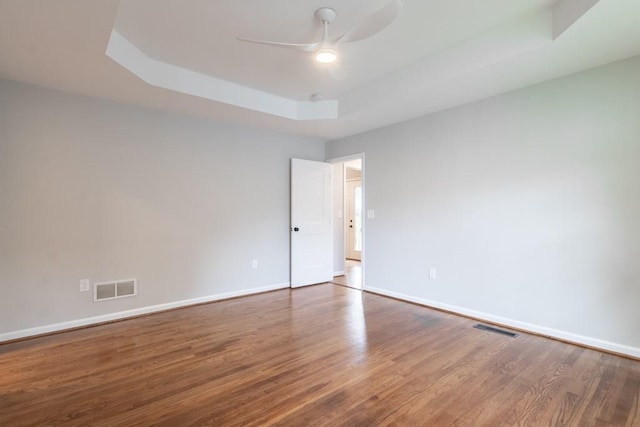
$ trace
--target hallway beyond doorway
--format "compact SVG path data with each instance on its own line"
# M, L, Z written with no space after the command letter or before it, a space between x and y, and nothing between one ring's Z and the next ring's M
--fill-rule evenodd
M345 274L341 276L333 277L332 283L353 288L358 289L362 289L362 269L361 262L356 260L347 259L346 262Z

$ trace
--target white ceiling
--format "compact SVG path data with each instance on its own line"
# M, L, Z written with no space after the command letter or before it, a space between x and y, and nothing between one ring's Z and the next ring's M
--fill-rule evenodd
M322 30L312 14L318 7L329 6L339 13L329 30L337 36L368 15L384 6L389 0L311 0L305 1L265 0L0 0L0 77L96 97L324 139L334 139L415 117L640 54L640 0L403 0L404 11L388 28L367 40L339 46L340 64L331 70L314 62L308 53L239 42L235 36L298 43L318 41ZM554 10L571 8L589 10L554 41L552 29ZM112 31L146 62L133 67L130 55L105 54L115 50ZM313 116L317 108L338 118L315 120L295 120ZM309 102L311 93L320 93L326 101L316 104ZM151 64L166 67L154 75Z

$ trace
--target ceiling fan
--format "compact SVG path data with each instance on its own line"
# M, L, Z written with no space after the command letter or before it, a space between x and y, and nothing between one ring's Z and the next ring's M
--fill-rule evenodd
M315 17L323 24L323 36L320 41L311 43L288 43L272 41L249 39L237 37L239 41L261 44L283 48L293 49L308 52L313 52L316 60L322 63L332 63L339 57L336 49L339 44L344 43L354 42L366 39L380 32L392 22L393 22L402 10L402 4L400 0L393 0L393 1L367 17L350 29L338 37L334 38L329 38L329 24L335 20L337 14L334 9L327 7L320 8L315 11Z

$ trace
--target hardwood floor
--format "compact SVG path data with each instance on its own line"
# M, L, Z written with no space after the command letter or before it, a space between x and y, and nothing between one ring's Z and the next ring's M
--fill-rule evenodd
M0 426L67 424L109 426L164 425L169 426L210 425L311 425L505 426L520 425L543 426L640 426L640 362L526 334L513 338L471 328L475 321L335 285L327 284L292 290L285 290L198 306L0 346Z
M362 289L362 266L360 261L352 260L347 259L345 263L345 274L341 276L333 277L332 283L357 289Z

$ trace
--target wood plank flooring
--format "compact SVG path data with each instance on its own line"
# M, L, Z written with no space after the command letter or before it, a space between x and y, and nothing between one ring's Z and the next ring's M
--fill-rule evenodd
M135 319L0 346L0 426L40 425L159 426L215 425L350 426L396 425L417 426L640 426L640 362L525 334L512 338L472 328L471 320L336 285L327 284L292 290L285 290L161 313Z
M331 282L332 283L357 289L362 289L362 266L360 261L352 260L346 260L345 265L345 274L341 276L334 277Z

